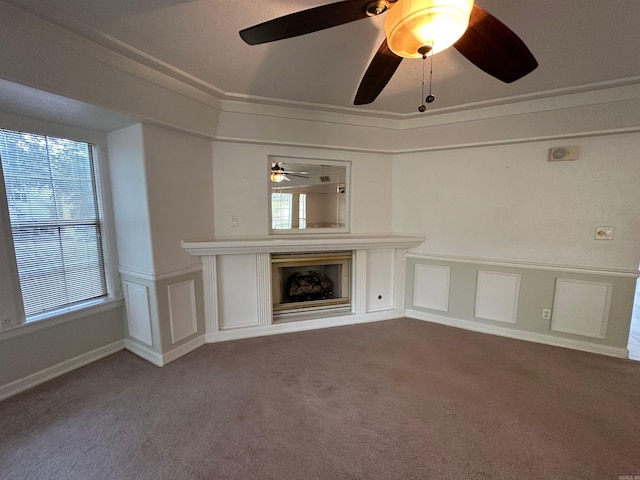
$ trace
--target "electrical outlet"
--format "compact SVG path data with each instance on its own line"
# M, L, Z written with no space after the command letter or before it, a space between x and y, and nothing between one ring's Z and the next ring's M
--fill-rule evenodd
M550 309L544 308L546 309L542 309L542 319L546 320L550 320L551 318L551 313L552 313L551 309Z
M230 217L230 223L232 228L234 228L238 227L238 217L234 215Z

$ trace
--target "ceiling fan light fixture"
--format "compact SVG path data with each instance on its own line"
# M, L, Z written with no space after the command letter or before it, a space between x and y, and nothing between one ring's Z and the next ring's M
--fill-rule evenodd
M432 46L431 55L444 50L455 43L464 33L467 29L471 12L474 4L474 0L399 0L387 14L384 25L385 34L389 48L397 55L406 58L422 58L423 55L419 52L420 48L426 46Z
M286 176L285 175L285 170L277 163L272 163L270 176L271 182L275 183L279 183L285 180Z
M271 172L270 178L272 183L278 183L282 182L285 178L285 173Z

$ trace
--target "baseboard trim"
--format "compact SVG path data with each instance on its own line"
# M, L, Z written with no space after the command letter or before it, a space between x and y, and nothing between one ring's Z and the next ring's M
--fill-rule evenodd
M159 367L162 367L164 364L162 355L130 339L124 339L124 348L134 354L142 358Z
M404 316L404 310L400 309L391 310L361 314L352 314L336 317L308 320L294 321L263 326L244 328L207 333L204 338L206 343L212 343L278 334L299 332L318 329L335 327L389 320L399 318Z
M122 339L112 343L77 356L14 381L0 387L0 401L8 398L67 373L125 349L125 343Z
M628 358L628 349L596 344L589 342L571 339L538 333L522 331L460 319L448 317L407 309L404 315L410 318L431 322L477 332L483 333L548 345L561 347L620 358Z
M163 354L154 351L130 339L124 339L124 348L138 356L148 361L158 367L162 367L175 360L189 353L205 344L205 339L204 335L201 335Z
M204 335L200 335L188 341L169 351L162 355L163 365L166 365L171 362L183 356L188 354L205 344L205 339Z

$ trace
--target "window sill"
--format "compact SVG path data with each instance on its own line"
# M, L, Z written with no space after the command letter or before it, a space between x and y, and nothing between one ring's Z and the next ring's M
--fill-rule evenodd
M123 298L108 298L100 300L89 302L85 304L55 312L37 316L24 323L19 324L0 331L0 341L9 339L28 334L39 330L48 328L113 309L123 306Z

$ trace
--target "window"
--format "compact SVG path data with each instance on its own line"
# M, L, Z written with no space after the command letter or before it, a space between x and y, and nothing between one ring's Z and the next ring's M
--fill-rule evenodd
M299 197L299 228L302 229L306 229L306 194L300 194Z
M272 229L290 229L292 224L292 210L293 204L292 199L293 195L286 193L278 193L274 192L272 195Z
M96 188L92 145L65 139L0 129L0 160L2 164L10 220L20 284L27 319L81 303L108 296L103 252L101 210Z
M306 194L277 193L272 193L272 229L289 229L293 228L306 229Z

